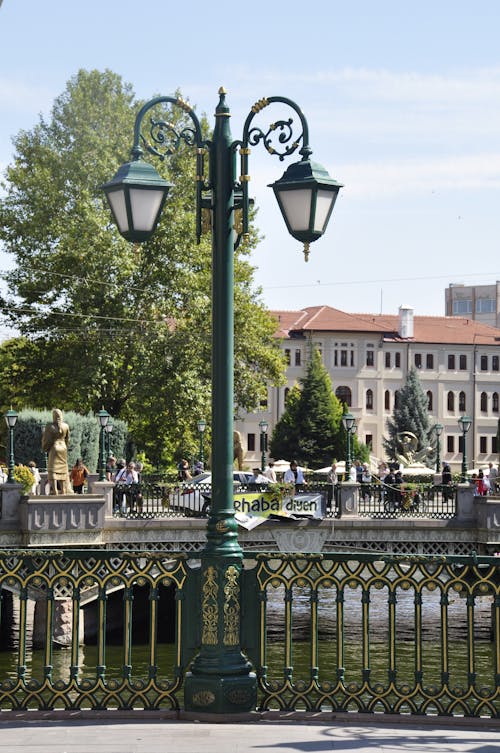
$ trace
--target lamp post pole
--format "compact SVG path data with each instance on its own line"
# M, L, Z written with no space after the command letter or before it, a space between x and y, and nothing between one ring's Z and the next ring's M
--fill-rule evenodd
M458 418L458 423L462 431L462 457L461 478L461 482L464 483L467 481L467 473L468 467L467 463L466 442L466 437L472 423L472 419L465 415Z
M8 470L7 483L14 483L15 458L14 453L14 428L16 424L18 416L18 413L11 408L11 409L6 412L4 417L8 428Z
M105 438L106 428L110 417L108 412L103 408L97 413L100 427L99 444L99 481L105 481L106 463L105 451L106 447L106 442Z
M199 461L202 467L204 467L204 447L203 445L204 433L206 429L206 423L204 419L199 420L197 426L199 434Z
M350 477L350 472L352 463L351 438L356 430L356 424L355 417L349 412L343 415L342 420L343 426L346 432L346 447L345 476L345 480L348 481Z
M436 473L439 473L441 469L441 465L440 450L441 449L440 442L440 437L443 431L443 425L439 423L434 425L434 429L436 436Z
M107 458L109 458L111 454L111 436L113 429L113 421L111 417L109 417L108 421L105 427L106 435L106 452L105 465L106 467Z
M260 439L261 461L261 470L264 471L266 464L267 440L268 422L262 419L259 424L260 430Z
M230 113L222 87L215 113L215 126L211 140L204 139L199 120L190 105L178 97L160 96L144 104L136 117L131 161L120 167L113 179L103 186L120 233L128 240L138 243L147 240L155 230L170 184L161 177L152 166L141 159L144 149L161 158L172 153L182 141L196 148L196 233L199 242L201 231L201 208L209 208L212 214L212 502L207 527L207 541L201 556L201 645L184 685L185 708L190 711L216 713L240 712L256 708L256 679L240 645L240 577L243 560L233 502L234 322L234 253L239 241L235 233L235 209L242 208L242 232L247 234L249 225L248 164L249 147L262 143L269 153L283 159L299 149L301 160L289 166L284 175L272 185L289 231L303 243L306 260L310 243L320 237L326 229L341 184L330 178L324 168L311 161L307 122L297 105L287 98L270 96L255 103L246 119L241 141L233 141L229 124ZM292 120L275 120L265 131L253 124L253 118L266 107L276 103L292 108L299 118L301 130L298 135L293 134ZM142 121L149 111L166 105L179 107L192 122L176 131L168 117L150 118L147 139L141 133ZM236 152L240 152L240 177L237 181ZM208 172L205 176L205 157L208 153Z

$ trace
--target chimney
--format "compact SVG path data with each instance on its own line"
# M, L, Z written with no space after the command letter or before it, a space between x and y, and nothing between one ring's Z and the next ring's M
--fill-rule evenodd
M414 337L414 311L412 307L405 305L401 305L399 308L399 336L403 339L410 339Z

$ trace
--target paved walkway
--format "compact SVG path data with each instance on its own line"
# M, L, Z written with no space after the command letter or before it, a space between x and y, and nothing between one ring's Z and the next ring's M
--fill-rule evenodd
M500 753L500 726L491 724L486 720L483 725L461 722L450 724L437 723L407 724L402 720L377 724L333 719L329 722L274 721L215 723L168 719L147 721L97 719L33 720L22 717L8 721L0 721L0 753L199 753L326 753L331 751L335 753Z

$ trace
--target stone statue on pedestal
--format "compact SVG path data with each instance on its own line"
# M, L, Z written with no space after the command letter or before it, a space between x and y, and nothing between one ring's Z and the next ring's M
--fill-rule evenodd
M48 477L51 494L71 494L72 490L69 478L68 467L68 449L70 433L68 425L63 420L62 412L58 409L52 409L53 421L46 424L42 437L42 450L48 454Z

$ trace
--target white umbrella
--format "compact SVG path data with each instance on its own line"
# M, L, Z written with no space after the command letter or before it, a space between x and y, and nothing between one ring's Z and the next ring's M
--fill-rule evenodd
M273 466L275 471L279 473L287 471L290 467L290 461L282 460L275 461ZM303 472L311 472L307 468L299 466L297 467Z
M336 466L336 471L342 473L346 472L345 471L345 463L344 461L340 461L335 464ZM321 474L327 474L331 471L332 465L316 470L315 469L314 473Z

